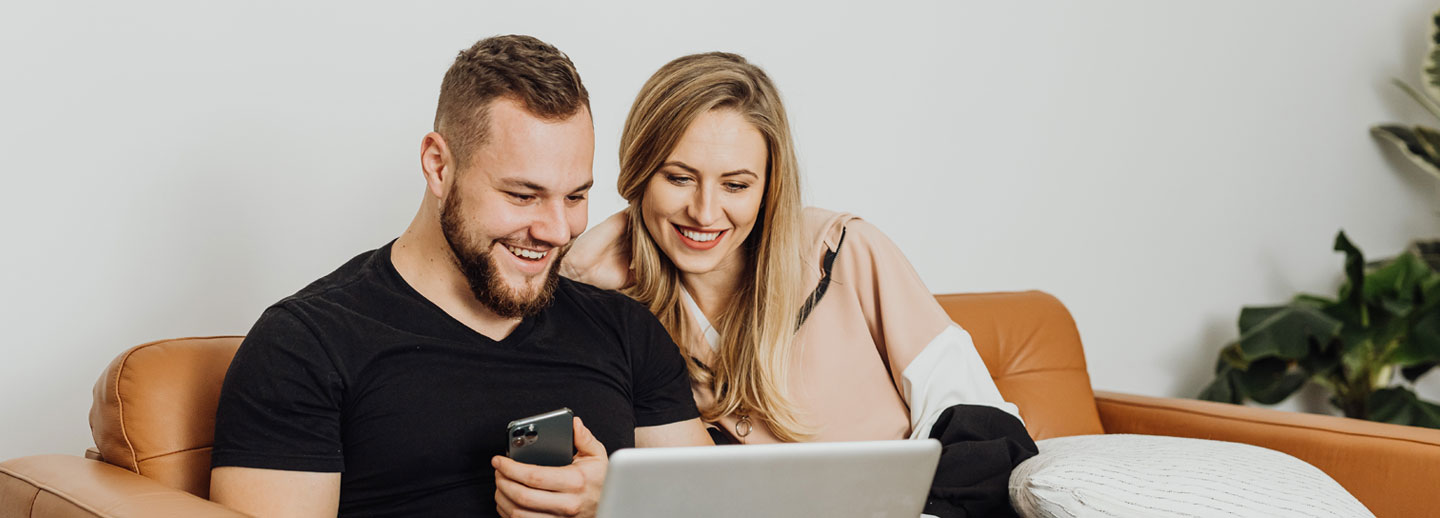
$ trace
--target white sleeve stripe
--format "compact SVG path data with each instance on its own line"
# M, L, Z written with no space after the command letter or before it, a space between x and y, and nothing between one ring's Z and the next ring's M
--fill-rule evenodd
M945 409L958 404L991 406L1020 418L1017 406L1004 400L995 385L969 334L957 325L951 324L939 333L902 372L902 395L910 409L911 439L928 438L932 426Z

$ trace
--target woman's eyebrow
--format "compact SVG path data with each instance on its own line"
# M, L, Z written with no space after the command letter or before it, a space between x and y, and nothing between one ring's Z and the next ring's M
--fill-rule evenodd
M680 168L692 174L700 175L701 174L699 170L681 161L672 160L664 163L660 166L663 167L672 166ZM740 169L731 172L723 173L720 177L726 177L740 175L749 175L759 179L759 175L747 169Z
M684 162L672 160L661 164L661 167L672 166L677 167L682 169L693 174L700 174L699 170L684 163Z

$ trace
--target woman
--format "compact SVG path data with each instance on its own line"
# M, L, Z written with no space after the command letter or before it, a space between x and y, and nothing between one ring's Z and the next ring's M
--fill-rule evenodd
M918 438L953 436L987 440L1005 450L986 481L989 499L963 508L982 511L1004 501L1005 481L1011 467L1033 449L1015 406L1003 400L965 331L951 321L895 245L871 224L850 215L802 207L797 163L786 115L775 86L762 70L734 53L708 53L681 57L660 68L641 89L630 112L621 137L619 190L630 206L579 237L564 260L562 272L573 279L623 291L649 306L688 358L694 394L705 421L717 428L717 441L748 443Z

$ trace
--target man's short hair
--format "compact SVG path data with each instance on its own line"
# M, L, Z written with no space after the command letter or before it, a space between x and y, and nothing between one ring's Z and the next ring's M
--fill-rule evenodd
M588 94L574 65L566 55L551 45L531 36L519 35L487 37L460 53L443 78L436 114L434 130L444 136L458 164L466 165L470 155L482 145L487 137L489 120L488 113L492 100L510 98L522 103L530 114L545 120L564 120L578 113L581 108L589 109Z

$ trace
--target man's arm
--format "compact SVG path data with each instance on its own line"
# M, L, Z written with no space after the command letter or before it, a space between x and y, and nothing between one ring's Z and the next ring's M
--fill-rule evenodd
M210 491L211 500L236 510L259 517L301 518L334 517L338 514L341 479L341 473L308 472L236 467L219 467L212 469Z
M637 447L710 446L714 445L712 438L705 430L704 426L699 418L663 425L635 428L635 443Z

